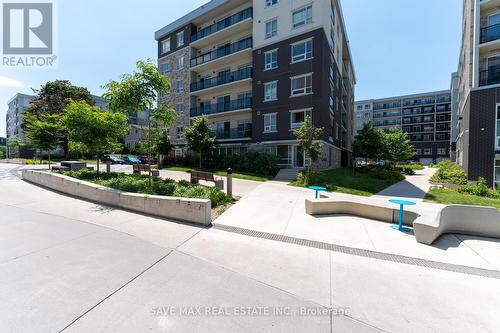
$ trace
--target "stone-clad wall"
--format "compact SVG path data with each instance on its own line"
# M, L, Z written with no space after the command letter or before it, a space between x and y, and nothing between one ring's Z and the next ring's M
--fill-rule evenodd
M191 106L189 93L190 79L189 63L190 59L190 47L186 47L159 59L159 69L161 72L163 63L170 63L170 74L168 74L171 84L171 91L169 95L160 97L160 102L165 103L171 106L175 109L178 103L184 103L184 112L180 113L177 121L170 129L170 135L173 146L181 146L185 145L185 141L183 137L180 139L177 138L177 127L181 126L185 128L190 125L190 120L189 111ZM184 88L182 92L177 92L176 87L176 82L179 80L183 80L184 84ZM178 69L178 58L182 57L184 55L184 66L182 69Z

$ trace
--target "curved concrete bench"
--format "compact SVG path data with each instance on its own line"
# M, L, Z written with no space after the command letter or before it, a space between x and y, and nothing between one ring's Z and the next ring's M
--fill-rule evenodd
M418 242L430 245L438 238L442 235L448 233L453 233L464 234L496 238L500 238L500 211L492 207L469 206L459 205L450 205L440 210L437 216L434 220L430 220L421 218L416 219L413 224L415 237Z
M391 223L396 223L399 219L399 210L395 206L380 202L365 203L371 199L367 199L363 201L354 199L344 200L330 199L323 199L305 200L306 213L310 215L327 215L344 214L356 216ZM414 212L404 210L403 223L408 226L412 226L414 222L420 215Z

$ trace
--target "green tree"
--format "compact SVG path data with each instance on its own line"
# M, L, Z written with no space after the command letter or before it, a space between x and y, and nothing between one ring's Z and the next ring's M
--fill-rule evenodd
M374 159L375 160L381 159L383 155L385 150L383 146L383 134L372 127L371 124L364 124L363 127L355 137L353 141L352 147L353 151L353 156L356 158Z
M75 86L66 80L57 80L55 81L48 82L38 90L33 91L37 94L23 114L23 118L37 117L41 118L46 115L62 115L70 100L77 101L84 101L90 105L96 104L93 97L90 93L87 88ZM61 145L64 151L65 156L68 156L69 149L68 144L67 131L63 130L61 134ZM26 125L23 125L24 130Z
M320 157L321 145L318 140L323 132L323 128L316 128L312 123L310 116L306 116L300 128L294 130L293 133L298 141L298 146L306 155L311 160L311 164L318 161ZM307 182L309 182L311 165L308 165L308 169Z
M151 155L153 151L154 139L158 130L170 127L177 120L177 114L174 109L169 106L162 103L157 103L157 98L169 93L170 89L170 83L168 78L159 72L155 64L151 59L146 61L138 61L136 64L137 70L130 74L125 74L121 76L120 81L112 81L105 85L106 93L102 96L107 100L109 110L116 112L127 113L131 111L138 112L147 112L148 117L147 136L146 141L148 156L148 163L151 159Z
M100 112L98 107L89 105L85 102L81 102L71 101L66 108L66 111L62 120L64 125L68 130L68 135L70 146L78 152L89 154L97 159L97 172L99 172L99 163L100 159L104 154L113 152L121 149L121 145L117 142L129 131L129 126L127 122L127 116L119 112Z
M6 156L6 146L0 146L0 159L4 159Z
M41 152L46 151L48 155L49 165L50 170L51 162L50 155L51 151L56 149L60 143L63 130L63 127L60 122L61 114L56 114L34 115L32 114L24 118L25 126L25 133L28 143L33 147L41 151Z
M19 152L20 149L26 145L17 137L12 137L7 139L7 149L9 153L9 158L12 158L13 152Z
M195 119L190 127L186 128L184 132L184 136L186 140L188 148L193 151L197 152L199 155L199 167L202 168L202 158L206 155L211 153L215 149L216 145L215 143L216 139L215 137L211 135L209 126L207 118L204 116Z
M399 161L406 161L411 159L415 156L415 151L413 146L410 141L409 134L398 129L392 129L386 132L381 132L384 150L382 158L392 164Z

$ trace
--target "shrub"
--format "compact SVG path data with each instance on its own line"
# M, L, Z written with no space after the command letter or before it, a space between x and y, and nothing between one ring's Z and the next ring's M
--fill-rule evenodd
M439 182L455 184L460 185L467 185L467 177L465 172L458 164L448 161L441 161L437 166L438 169L431 179L432 182Z
M483 197L489 197L493 198L498 197L498 195L495 191L488 188L486 180L482 177L480 177L476 185L462 185L458 190L459 193L464 194L473 195Z
M217 155L214 159L214 168L221 169L231 168L236 171L247 172L264 175L274 175L278 170L278 159L276 156L250 151L252 152L230 155Z
M401 171L403 174L408 175L414 175L416 169L415 169L408 165L400 165L396 167L398 168L397 169Z
M370 165L368 166L358 167L356 170L360 172L365 173L376 179L385 180L395 180L400 181L405 179L404 175L398 170L391 170L386 168L382 166L374 165Z
M189 181L185 180L180 180L179 182L178 180L178 185L180 186L187 187L191 185L191 183Z

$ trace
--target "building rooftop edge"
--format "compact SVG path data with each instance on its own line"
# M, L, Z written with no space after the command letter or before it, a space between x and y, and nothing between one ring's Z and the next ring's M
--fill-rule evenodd
M207 14L212 11L216 9L220 6L228 2L230 0L212 0L207 3L199 7L185 15L167 25L160 29L155 32L155 40L158 40L172 32L184 26L199 17Z
M423 93L414 94L398 96L383 98L375 99L371 99L355 101L355 104L365 103L376 102L391 100L396 99L403 99L416 97L425 96L430 96L440 94L451 94L451 92L448 88L447 90L442 90Z

